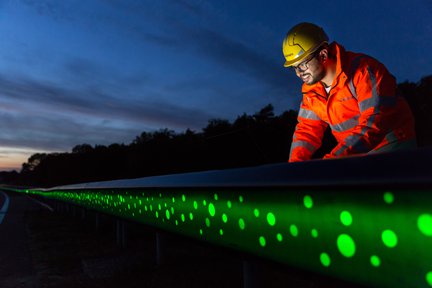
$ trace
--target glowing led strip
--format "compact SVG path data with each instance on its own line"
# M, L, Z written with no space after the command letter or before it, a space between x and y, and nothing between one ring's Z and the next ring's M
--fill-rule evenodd
M263 256L280 262L359 283L379 287L413 286L418 287L432 287L432 226L431 191L417 190L408 191L396 190L389 191L375 190L315 190L271 188L265 189L219 189L215 188L173 189L159 189L60 190L48 191L27 191L30 193L79 205L88 208L157 227L210 242Z

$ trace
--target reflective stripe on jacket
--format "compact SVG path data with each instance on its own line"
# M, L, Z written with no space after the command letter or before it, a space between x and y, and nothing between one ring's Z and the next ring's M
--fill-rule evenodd
M298 121L292 142L289 162L308 160L320 146L325 129L329 126L338 143L336 147L323 158L331 158L364 153L380 149L385 146L393 143L415 140L414 119L409 107L405 100L396 93L396 80L387 70L384 65L367 55L345 51L341 45L334 42L329 46L330 54L336 57L336 75L328 96L321 82L311 85L302 84L303 99L299 110Z

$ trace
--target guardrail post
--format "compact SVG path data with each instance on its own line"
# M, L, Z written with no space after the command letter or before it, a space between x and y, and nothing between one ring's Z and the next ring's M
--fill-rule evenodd
M100 221L99 217L99 213L97 212L95 212L95 223L94 221L95 227L95 231L98 231L99 229Z
M156 266L160 266L164 261L164 248L166 239L162 233L157 231L156 233L155 231L155 260Z
M260 283L259 270L256 263L253 262L249 260L243 260L243 288L258 288L260 287Z
M120 220L116 220L116 241L118 245L122 248L126 248L127 237L126 224L124 221Z

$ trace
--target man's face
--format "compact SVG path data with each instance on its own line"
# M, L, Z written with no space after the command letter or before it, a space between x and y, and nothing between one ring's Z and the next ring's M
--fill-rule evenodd
M292 66L295 71L297 76L307 85L312 85L318 82L323 79L326 74L325 66L320 62L319 57L320 57L319 53L314 53L307 59L296 66Z

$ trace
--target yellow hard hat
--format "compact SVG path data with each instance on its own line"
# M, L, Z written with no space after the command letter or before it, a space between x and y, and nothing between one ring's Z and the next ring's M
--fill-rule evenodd
M286 60L284 67L288 67L293 65L295 63L300 62L304 59L309 55L316 51L321 45L328 42L329 38L321 27L311 23L300 23L293 27L287 34L283 42L283 53Z

